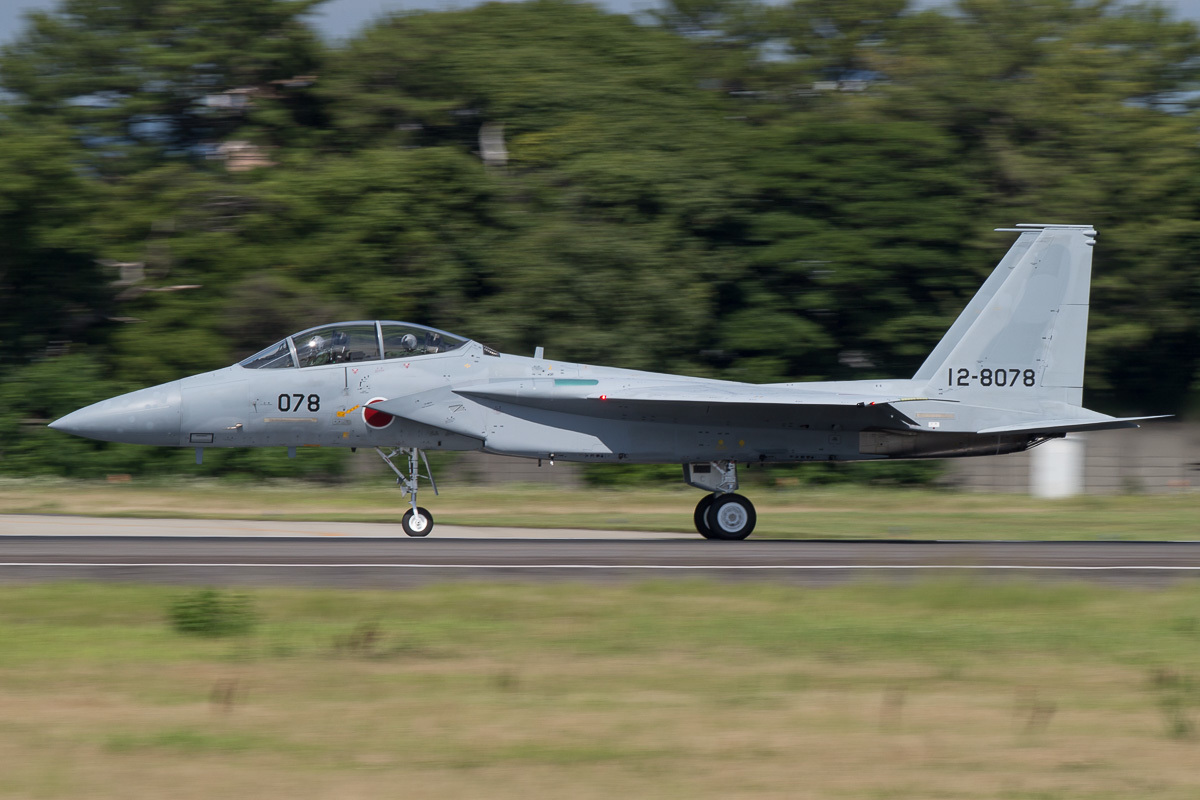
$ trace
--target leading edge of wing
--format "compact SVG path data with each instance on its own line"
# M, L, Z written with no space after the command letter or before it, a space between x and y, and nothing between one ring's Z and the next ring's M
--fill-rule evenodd
M882 407L906 401L931 399L922 397L903 397L896 395L871 395L785 389L749 384L714 384L682 382L645 387L606 387L601 383L585 386L556 384L552 379L485 384L456 389L455 393L463 396L570 413L606 416L613 405L744 406L800 407L805 406L848 407Z

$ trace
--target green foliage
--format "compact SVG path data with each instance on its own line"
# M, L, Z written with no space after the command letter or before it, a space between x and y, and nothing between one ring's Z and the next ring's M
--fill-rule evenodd
M585 483L590 486L607 488L630 487L644 487L659 484L663 485L676 483L681 479L682 468L678 465L608 464L589 464L584 466L583 475Z
M902 460L896 461L840 462L825 462L790 465L768 465L761 471L751 471L746 474L755 476L750 480L761 480L761 476L778 485L797 483L804 485L821 486L844 484L863 484L877 486L926 486L934 484L945 474L944 462L937 460Z
M123 386L102 377L102 366L86 352L37 362L13 370L0 381L0 472L11 475L50 474L95 477L111 473L125 473L138 459L138 452L151 450L130 445L115 445L62 435L45 427L46 423L75 409L123 392ZM156 454L161 463L161 451Z
M331 73L320 92L328 99L333 126L348 145L386 144L476 146L480 121L502 122L514 141L513 154L519 164L527 160L554 165L573 155L668 144L672 128L684 118L695 120L697 100L706 97L694 87L695 54L685 40L585 4L546 0L518 4L492 3L457 12L404 14L382 19L329 58Z
M145 2L141 0L63 0L54 12L31 11L27 32L0 55L0 84L16 97L22 114L60 118L89 140L87 164L105 174L126 174L150 167L164 158L177 158L236 134L270 144L293 136L306 100L289 92L283 81L311 72L319 65L315 35L300 18L320 0L190 0L186 2Z
M173 751L189 755L237 753L262 749L271 749L272 742L261 737L240 733L216 732L186 728L170 728L152 733L128 733L114 734L106 738L104 748L107 752L122 754L146 751L155 752Z
M303 20L313 0L181 0L174 2L64 0L57 9L37 13L0 60L0 395L0 471L72 474L185 469L188 455L66 441L34 423L109 394L223 366L290 332L337 318L392 318L436 325L520 354L542 344L553 358L761 382L911 375L1011 241L989 228L1021 221L1089 222L1100 230L1090 317L1087 405L1111 412L1166 413L1200 405L1200 174L1195 167L1200 34L1158 7L1037 0L964 0L954 9L917 9L902 0L800 0L776 6L749 0L676 0L638 22L585 4L547 0L385 16L342 45L323 49ZM231 454L204 468L295 473L278 455ZM502 136L508 160L486 165L480 157L482 133ZM232 143L248 143L254 159L240 166L225 157Z
M69 127L53 121L17 121L6 118L0 106L0 369L42 354L47 342L69 340L97 341L104 338L97 312L110 306L111 292L90 248L88 219L102 200L100 187L80 174L72 160L75 151Z
M250 632L258 622L257 615L248 596L224 592L213 589L202 589L176 599L169 608L169 617L172 628L182 634L205 637L221 637L241 635Z

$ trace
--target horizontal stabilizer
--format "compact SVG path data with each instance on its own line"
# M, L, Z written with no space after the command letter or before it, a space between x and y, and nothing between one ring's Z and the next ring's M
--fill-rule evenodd
M1025 433L1049 433L1089 431L1140 427L1137 423L1143 421L1170 417L1170 415L1121 418L1108 417L1097 420L1065 419L1039 421L1035 423L1026 423L988 428L977 432L982 434Z

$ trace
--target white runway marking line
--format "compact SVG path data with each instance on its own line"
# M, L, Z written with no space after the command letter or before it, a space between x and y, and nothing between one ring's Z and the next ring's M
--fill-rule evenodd
M367 563L332 564L306 563L291 564L283 563L148 562L0 562L0 567L107 567L120 568L143 567L167 567L324 569L348 568L363 569L427 569L520 570L789 570L797 571L832 570L1029 570L1052 571L1200 571L1200 566L1154 565L1069 566L1000 564L994 565L731 565L563 564L429 564L411 563L389 564Z

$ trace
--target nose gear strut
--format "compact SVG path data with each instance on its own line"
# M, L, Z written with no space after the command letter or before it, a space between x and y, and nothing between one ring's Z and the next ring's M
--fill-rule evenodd
M427 479L437 497L438 490L426 457L424 452L416 448L394 448L388 454L378 447L373 448L397 476L397 482L404 496L408 496L411 507L402 517L401 524L406 534L413 537L425 537L432 531L434 524L432 516L428 510L417 505L418 484L421 477ZM402 453L406 454L408 463L406 472L396 465L393 459ZM424 463L424 475L420 471L420 466Z

